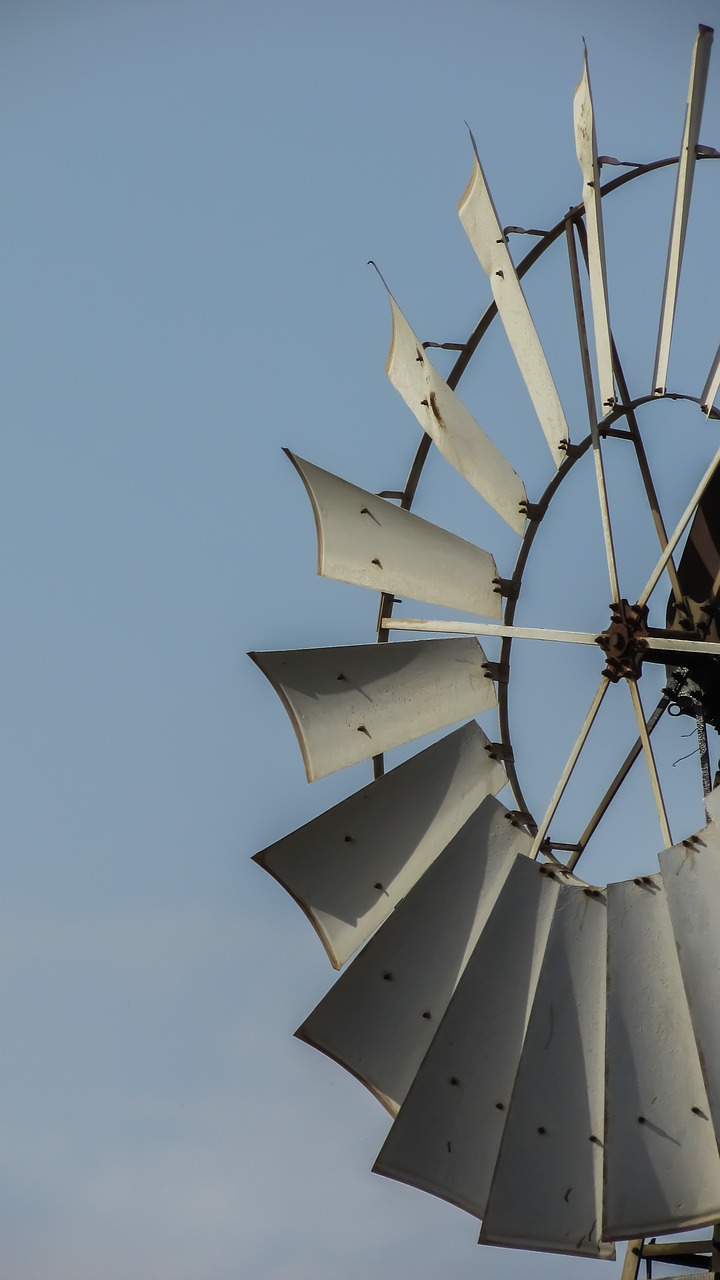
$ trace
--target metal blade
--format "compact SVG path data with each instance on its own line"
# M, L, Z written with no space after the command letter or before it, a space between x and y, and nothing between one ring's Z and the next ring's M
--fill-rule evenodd
M473 720L254 857L256 861L284 886L305 912L321 938L333 966L339 969L354 951L377 929L451 840L487 795L497 793L507 780L504 768L488 754L489 741Z
M439 1028L376 1162L375 1171L430 1192L481 1218L484 1214L559 885L525 857L517 857Z
M495 704L494 687L486 672L484 653L475 639L448 639L282 651L250 654L278 693L289 715L302 752L307 778L311 781L415 739L424 734L487 710Z
M393 1114L403 1101L443 1017L452 994L488 918L517 853L528 851L528 835L508 822L505 808L488 796L300 1028L297 1035L329 1055L357 1076Z
M616 401L614 384L603 225L600 186L600 172L587 55L585 51L583 73L576 90L574 101L574 119L577 156L583 179L583 193L588 241L589 275L593 321L602 414L606 414Z
M665 1233L717 1221L720 1216L720 1161L681 975L662 877L651 876L608 886L608 960L607 1083L605 1153L604 1239L621 1239Z
M696 157L713 35L712 28L700 25L694 47L687 107L677 175L674 204L669 242L652 388L655 394L663 395L665 391L670 348L695 167Z
M527 500L524 485L510 465L457 396L434 368L391 294L388 292L392 315L392 337L386 368L389 379L442 454L516 532L523 534L526 519L519 505Z
M492 556L463 539L313 465L286 451L302 478L313 507L318 539L318 571L322 576L490 617L501 617L501 596L492 583L498 572Z
M720 932L718 917L720 910L720 831L713 821L697 836L660 854L660 862L680 965L716 1133L720 1136L720 1022L718 1018L718 992L720 988Z
M475 140L471 132L475 161L471 179L457 207L460 219L483 269L487 273L499 314L556 465L560 466L566 456L562 446L569 441L569 429L554 381L508 248L507 239L497 214L480 161Z
M481 1235L480 1242L613 1259L614 1247L601 1243L605 1064L605 990L607 903L602 892L567 884L560 889L510 1105Z

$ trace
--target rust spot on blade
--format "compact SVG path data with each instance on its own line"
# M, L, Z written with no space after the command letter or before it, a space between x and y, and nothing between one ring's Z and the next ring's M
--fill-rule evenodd
M430 392L430 398L429 396L431 410L438 424L443 430L447 429L444 420L437 404L436 394L434 392Z

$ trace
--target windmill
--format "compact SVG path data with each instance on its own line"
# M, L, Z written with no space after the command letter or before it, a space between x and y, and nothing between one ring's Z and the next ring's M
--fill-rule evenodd
M472 136L473 170L458 211L494 299L464 343L422 343L388 289L392 326L387 376L424 430L404 488L373 494L291 453L317 522L319 574L381 592L376 644L252 654L284 703L299 742L309 781L362 761L372 761L373 782L255 857L305 911L341 977L297 1032L364 1082L394 1118L375 1169L454 1203L482 1221L480 1241L581 1257L614 1258L616 1241L629 1241L623 1280L657 1257L720 1273L715 1242L648 1240L720 1222L720 1023L717 997L720 949L713 911L720 896L720 800L712 789L708 734L720 721L718 450L700 470L673 526L663 518L640 416L668 401L694 404L711 424L720 380L720 348L702 388L667 385L672 338L695 168L720 156L699 141L713 31L701 26L694 48L680 155L632 165L598 154L587 54L575 100L575 134L583 197L546 232L502 225ZM677 171L654 368L644 389L631 393L613 336L603 216L612 194L671 164ZM564 483L584 465L594 479L609 610L585 631L515 622L531 570L531 550ZM510 705L516 643L590 649L596 662L596 684L581 712L579 731L542 811L533 812L522 787ZM528 486L456 393L459 382L497 321L503 327L551 455L544 484ZM662 838L659 870L607 885L582 879L577 865L642 756ZM585 399L585 427L567 417L520 281L557 242L565 242ZM419 483L432 445L519 539L514 569L504 574L491 553L412 512ZM651 738L667 713L691 719L697 736L703 806L696 829L675 840ZM572 838L557 823L567 791L574 785L609 697L629 702L636 736ZM611 448L637 471L657 547L641 591L627 594L618 560L612 494L606 476ZM385 752L461 723L386 772ZM406 598L467 616L416 618L395 612ZM663 688L653 710L644 704L640 685L659 670ZM509 239L527 233L535 239L530 252L515 264ZM447 378L438 368L436 346L458 350ZM479 641L500 643L497 661L487 656ZM498 729L492 738L486 727L497 704ZM603 183L601 168L621 170ZM507 787L512 807L496 798Z

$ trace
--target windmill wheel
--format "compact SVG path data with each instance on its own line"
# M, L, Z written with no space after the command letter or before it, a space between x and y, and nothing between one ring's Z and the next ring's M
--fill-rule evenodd
M602 185L601 166L621 163L598 154L587 58L575 100L576 147L583 180L582 199L516 264L498 216L478 156L458 213L495 297L465 344L421 343L391 295L392 339L386 372L424 431L405 488L374 495L291 454L313 505L321 575L381 591L376 644L252 654L282 699L297 735L309 781L363 760L373 760L373 782L255 857L306 911L336 969L355 959L296 1034L357 1075L395 1118L374 1168L458 1205L482 1220L481 1242L611 1259L614 1243L720 1220L720 1037L716 998L720 961L720 808L711 789L708 732L720 726L720 637L716 622L720 572L720 448L699 469L672 525L665 523L642 430L659 403L693 403L698 420L717 419L720 350L702 389L669 390L666 378L696 162L720 157L698 140L713 31L701 26L695 45L680 156L632 165ZM642 394L630 392L613 338L602 217L613 193L668 165L678 169L654 369ZM527 801L511 702L517 645L546 651L550 640L564 653L583 652L594 672L574 742L539 810ZM532 558L566 480L581 473L593 484L593 510L584 514L601 549L604 599L589 630L519 624ZM549 475L531 491L456 394L457 385L497 318L502 324L552 457ZM519 281L557 241L566 245L588 429L571 429ZM659 826L660 870L610 884L579 879L577 863L643 763ZM514 570L502 573L489 552L410 511L432 445L520 540ZM700 764L696 829L675 844L652 736L669 714L696 729ZM637 477L655 547L639 590L624 585L609 459ZM613 764L581 770L610 703L624 706L635 728ZM464 721L386 772L385 752ZM465 614L465 619L398 616L398 598ZM434 346L455 346L460 353L447 378L435 366ZM564 807L573 788L586 810L585 822L568 832L575 811ZM542 754L543 738L524 727L523 749ZM497 702L499 727L491 738L472 716L487 722ZM633 508L624 526L634 540L640 516ZM550 705L568 693L549 686ZM495 797L508 787L509 806Z

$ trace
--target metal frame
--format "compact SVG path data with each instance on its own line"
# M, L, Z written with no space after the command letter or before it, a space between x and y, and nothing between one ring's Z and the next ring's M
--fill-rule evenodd
M663 399L684 400L698 404L710 416L720 420L720 413L704 403L704 396L654 391L631 400L616 348L612 341L613 371L621 398L599 419L583 307L576 238L587 270L588 251L584 203L575 204L548 232L527 232L539 238L515 269L519 280L562 235L566 236L590 428L585 439L566 447L566 456L536 504L530 504L528 520L511 578L499 584L506 601L502 624L440 623L429 620L393 619L395 596L382 592L377 622L377 642L387 642L391 630L441 631L502 636L499 670L508 671L514 638L554 639L588 644L596 638L584 633L564 633L514 627L516 606L528 558L542 519L559 485L589 448L593 451L612 599L620 599L602 456L603 441L608 438L624 438L633 446L662 553L638 603L644 604L666 568L677 605L682 611L684 604L673 558L674 550L720 460L719 448L670 539L664 524L636 416L638 407ZM509 682L497 681L500 745L517 811L534 839L532 852L558 862L557 852L565 852L567 868L572 870L640 753L645 757L665 844L672 844L668 822L649 737L672 699L666 694L646 721L637 688L629 681L639 735L577 842L569 845L548 840L547 831L609 683L603 679L544 818L539 826L529 811L515 764L510 729ZM423 346L445 345L461 351L446 381L449 388L455 389L498 312L495 300L486 309L464 345L427 343ZM384 491L406 511L411 509L432 441L423 433L403 490ZM681 157L675 156L636 166L600 187L602 199L638 178L680 162ZM647 647L696 648L692 639L670 641L648 638ZM696 160L720 159L720 153L698 147ZM375 778L384 773L384 758L376 755L372 761ZM718 646L702 647L709 652L718 652ZM505 228L505 233L522 231L518 228Z

